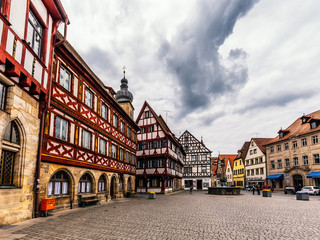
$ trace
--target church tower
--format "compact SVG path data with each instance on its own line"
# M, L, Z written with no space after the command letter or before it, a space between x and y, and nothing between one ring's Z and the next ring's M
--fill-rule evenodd
M134 118L134 108L132 104L133 98L132 92L128 91L128 81L125 77L125 68L123 72L124 74L124 76L122 80L121 81L120 90L116 93L115 97L117 101L120 105L133 120Z

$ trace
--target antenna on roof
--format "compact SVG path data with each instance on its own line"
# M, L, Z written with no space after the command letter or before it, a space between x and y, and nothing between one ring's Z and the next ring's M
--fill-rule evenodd
M123 66L123 71L124 77L125 79L125 72L126 68L127 67Z
M166 122L167 124L167 119L168 113L171 111L167 110L161 110L164 111L166 114Z

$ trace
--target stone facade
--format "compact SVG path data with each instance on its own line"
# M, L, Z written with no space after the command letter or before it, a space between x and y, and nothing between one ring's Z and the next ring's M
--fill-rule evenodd
M0 155L5 150L10 149L10 146L4 144L3 138L4 130L9 122L14 121L18 127L19 131L20 141L19 151L15 152L14 158L13 175L13 184L10 186L0 186L0 226L6 225L21 221L32 217L33 207L33 190L37 157L38 141L39 141L40 121L38 117L39 107L39 103L25 91L15 85L11 85L7 91L6 106L5 111L0 110Z
M287 186L294 186L298 187L303 186L320 186L319 178L306 178L311 172L320 172L320 161L319 157L320 153L320 146L318 138L320 137L320 124L319 126L320 111L319 111L303 116L299 118L285 130L280 130L279 135L272 140L267 146L267 163L268 175L280 174L279 179L268 179L269 183L272 184L275 189L281 190Z
M96 194L101 203L111 200L111 188L113 188L115 193L115 198L118 198L126 196L128 192L133 192L134 190L135 176L126 176L118 173L102 171L93 169L81 168L70 166L49 163L43 162L41 165L41 175L40 182L43 183L40 187L40 199L51 197L53 196L48 196L48 184L50 180L54 175L56 173L60 171L64 172L67 174L69 182L68 189L69 194L64 196L55 198L56 204L56 210L78 207L79 203L79 197L78 190L80 177L87 172L92 178L92 194ZM99 178L103 175L106 179L106 187L104 191L98 191L98 184ZM123 180L123 184L119 186L120 178ZM114 181L111 179L114 178Z

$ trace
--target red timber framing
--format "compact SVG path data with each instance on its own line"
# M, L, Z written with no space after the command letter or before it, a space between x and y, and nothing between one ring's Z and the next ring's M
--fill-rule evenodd
M22 2L7 0L1 0L2 4L0 12L0 24L2 27L0 33L0 72L13 82L11 84L16 84L35 99L41 102L41 106L39 110L39 119L47 99L49 78L52 59L53 45L53 39L60 22L69 23L67 16L59 0L47 0L39 1L34 4L31 0L27 0ZM38 54L34 51L27 40L28 36L28 24L30 12L32 12L43 29L40 53ZM20 8L25 7L23 16L17 15L13 8L17 7L18 3ZM18 29L16 32L14 29Z
M52 81L51 104L47 114L43 145L42 146L42 161L114 172L129 174L136 174L136 133L139 129L134 120L130 118L120 105L116 101L113 96L114 92L104 85L100 79L94 74L70 44L66 41L56 48L54 57L52 75ZM68 127L68 131L66 139L60 139L56 134L56 120L57 116L67 122ZM118 118L118 122L117 127L114 127L113 118L114 113ZM120 125L120 121L125 122L125 131L121 132ZM89 145L85 146L84 133L89 137ZM112 146L116 147L116 151L114 155L112 153ZM59 34L57 40L59 40L63 37ZM106 107L103 113L102 106ZM128 135L128 127L131 131Z
M137 191L156 191L164 193L181 189L182 170L184 164L185 154L181 145L178 140L169 128L161 116L158 116L148 103L145 102L137 118L136 122L140 128L138 135L137 164L137 172L136 176L138 185Z

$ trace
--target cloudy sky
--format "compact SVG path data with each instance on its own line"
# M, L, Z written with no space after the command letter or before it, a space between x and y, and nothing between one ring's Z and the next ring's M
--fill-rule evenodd
M123 65L126 66L126 76L129 82L129 89L134 96L135 117L146 99L158 114L163 116L174 133L179 136L187 129L200 140L202 135L206 146L213 151L212 156L222 153L236 153L243 143L253 137L275 137L279 129L288 127L298 117L320 109L320 49L319 45L320 1L314 0L233 0L174 0L151 1L147 0L110 0L106 1L96 0L85 1L71 0L61 0L71 22L68 28L68 40L105 84L119 91Z

